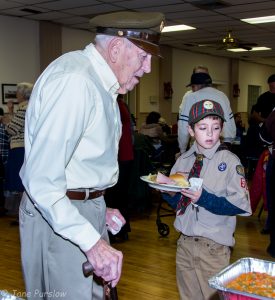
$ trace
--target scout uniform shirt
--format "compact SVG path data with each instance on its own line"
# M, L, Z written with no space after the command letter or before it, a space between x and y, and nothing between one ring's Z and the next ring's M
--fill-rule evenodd
M220 145L220 141L211 149L206 149L204 152L203 166L200 175L203 180L203 189L217 197L224 197L230 203L244 211L243 216L251 214L251 210L248 190L244 174L243 168L237 156L227 150L216 151ZM200 206L195 207L192 203L186 209L185 213L176 217L174 225L177 230L188 236L199 236L208 238L220 244L228 246L233 246L235 242L233 235L236 225L236 216L228 215L225 212L221 215L214 214ZM171 171L171 174L178 172L189 172L192 167L195 160L194 152L198 152L196 141L192 147L177 160ZM217 198L214 200L221 201Z

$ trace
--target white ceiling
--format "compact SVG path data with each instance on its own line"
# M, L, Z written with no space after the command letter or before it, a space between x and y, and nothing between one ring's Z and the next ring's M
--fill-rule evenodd
M262 16L275 15L275 0L226 0L222 1L218 0L49 0L0 0L0 14L3 15L15 16L35 20L44 20L62 24L69 27L81 29L89 30L89 20L92 16L104 13L124 10L141 11L155 11L164 12L166 19L166 25L174 25L182 23L198 28L195 30L185 31L178 33L168 33L162 34L161 44L190 51L237 58L275 66L275 23L252 25L240 21L241 18L258 17ZM266 51L234 53L224 50L217 50L218 46L214 42L221 42L228 30L232 30L234 36L243 42L252 43L256 43L260 46L271 47L272 51ZM199 47L198 44L212 44L207 46Z

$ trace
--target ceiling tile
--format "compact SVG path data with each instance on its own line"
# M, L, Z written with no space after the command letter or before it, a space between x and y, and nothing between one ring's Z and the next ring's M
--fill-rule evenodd
M46 9L40 8L33 6L29 6L25 5L27 6L22 6L15 8L5 10L4 13L8 15L21 16L29 16L36 15L32 12L30 11L26 11L22 9L29 9L35 11L44 13L49 11Z
M121 10L121 8L108 4L101 4L99 5L89 6L76 8L72 9L65 9L64 12L68 13L82 16L89 15L93 15L110 12L117 11Z
M30 19L37 20L41 20L45 21L52 20L56 20L56 19L68 17L69 15L64 13L55 11L50 11L52 12L40 13L42 14L29 15L25 17Z
M217 45L220 45L223 37L227 34L228 30L232 30L233 36L242 42L255 43L262 46L267 46L275 49L275 23L267 24L251 25L240 21L240 18L254 17L275 14L275 1L267 0L221 0L230 6L219 9L201 9L194 5L200 0L107 0L0 0L0 14L13 16L36 20L46 20L61 24L65 26L77 29L90 30L89 18L98 14L118 11L122 10L141 11L159 11L164 13L166 18L166 25L173 25L182 23L197 28L196 30L162 34L161 43L179 49L195 52L214 55L239 58L245 60L268 64L275 66L275 51L247 52L240 54L222 50L217 50ZM27 12L22 12L23 8L38 10L43 12L39 14L31 14ZM207 47L198 47L203 43L209 44Z
M50 2L42 3L38 6L45 8L53 10L62 10L74 8L89 6L96 5L100 4L100 2L95 0L88 0L90 1L84 0L60 0L58 1Z

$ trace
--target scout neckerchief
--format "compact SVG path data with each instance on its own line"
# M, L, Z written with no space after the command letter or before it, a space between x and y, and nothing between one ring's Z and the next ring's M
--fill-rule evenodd
M204 155L202 154L197 154L195 151L194 155L195 153L196 158L192 168L188 176L188 180L192 177L198 178L200 177L200 173L202 169L203 165L203 161ZM183 195L182 195L177 205L176 212L177 210L177 215L182 215L185 213L187 206L191 203L191 199L190 198ZM221 150L226 150L228 149L226 145L224 144L220 144L216 151L217 152Z

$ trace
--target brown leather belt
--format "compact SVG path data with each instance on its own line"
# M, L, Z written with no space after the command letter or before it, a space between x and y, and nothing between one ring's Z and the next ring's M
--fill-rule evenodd
M85 191L77 191L69 190L66 192L66 196L71 200L85 200L94 199L103 196L105 194L105 190L90 191L87 196Z

